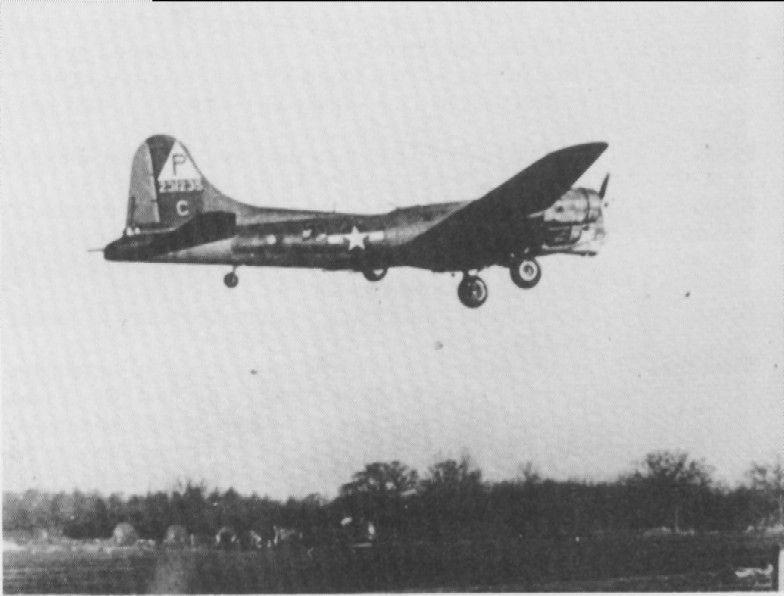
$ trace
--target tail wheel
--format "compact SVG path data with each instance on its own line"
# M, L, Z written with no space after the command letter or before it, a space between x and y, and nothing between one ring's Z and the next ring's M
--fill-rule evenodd
M388 269L386 268L377 268L375 269L366 269L362 271L365 278L369 281L374 282L379 281L384 278L387 273Z
M239 280L237 274L232 271L224 276L224 283L228 288L232 289L238 286Z
M482 305L487 300L488 294L488 290L484 281L477 276L466 275L461 281L458 287L458 297L462 304L470 308L476 308Z
M510 273L512 281L519 287L525 289L530 289L537 285L541 278L542 273L541 268L537 260L532 257L519 256L514 258L510 266Z

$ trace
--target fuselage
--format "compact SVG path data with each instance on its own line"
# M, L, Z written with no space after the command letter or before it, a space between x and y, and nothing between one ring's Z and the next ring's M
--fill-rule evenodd
M431 269L433 260L426 255L414 254L404 249L407 244L471 202L459 201L400 208L383 214L362 214L265 208L236 203L234 234L216 240L157 253L143 250L147 245L169 230L137 231L128 227L121 238L107 246L105 253L106 259L169 263L188 263L316 268L331 270L354 270L376 267L410 266ZM596 254L605 236L602 213L602 200L595 191L586 189L570 189L546 211L531 214L525 230L521 232L521 242L535 254L569 253L576 254ZM498 255L500 264L506 255Z

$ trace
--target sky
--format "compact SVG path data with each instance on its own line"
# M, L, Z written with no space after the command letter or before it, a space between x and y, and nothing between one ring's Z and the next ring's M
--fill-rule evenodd
M1 16L0 193L2 292L1 341L3 488L136 493L169 489L186 480L279 498L318 492L330 497L366 463L398 459L423 473L437 460L469 454L488 480L512 478L526 461L553 478L614 479L654 449L682 449L714 466L716 479L738 483L753 461L771 461L784 444L784 220L783 5L432 4L234 5L4 3ZM543 278L535 290L519 290L500 266L482 272L490 297L482 309L465 309L456 298L457 276L398 268L374 285L356 273L242 267L237 289L228 291L221 281L228 267L113 263L92 252L120 235L124 221L132 155L146 136L172 134L185 144L203 172L223 193L253 205L375 213L401 206L476 198L551 150L578 143L606 140L610 147L578 183L596 189L608 171L607 243L596 258L542 257Z

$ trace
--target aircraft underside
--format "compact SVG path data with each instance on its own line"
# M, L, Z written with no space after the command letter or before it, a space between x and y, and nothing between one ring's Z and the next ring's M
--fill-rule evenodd
M594 255L593 245L587 241L556 246L543 245L536 248L522 247L518 253L473 254L469 261L457 259L452 263L437 254L417 253L412 255L406 244L392 245L384 242L384 236L377 230L372 243L368 241L369 233L358 233L355 246L348 248L357 219L353 219L352 232L335 237L313 238L310 228L304 227L298 233L276 237L272 234L246 233L229 238L152 256L147 259L127 259L163 263L218 264L231 266L232 270L224 277L225 286L236 288L240 280L236 272L239 266L306 268L333 271L350 271L362 273L368 281L378 282L385 277L388 269L396 267L411 267L437 272L461 272L464 276L458 287L458 297L464 305L474 308L482 305L488 297L487 285L476 273L487 267L497 265L508 267L512 281L521 289L530 289L536 286L541 278L542 270L536 256L560 253Z

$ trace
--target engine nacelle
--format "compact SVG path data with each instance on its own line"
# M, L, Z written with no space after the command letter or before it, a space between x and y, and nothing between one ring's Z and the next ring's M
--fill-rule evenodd
M582 224L596 221L601 215L602 199L597 192L587 189L578 188L569 190L548 209L543 212L543 220L545 224Z
M540 221L541 252L568 252L580 254L595 254L599 249L606 235L602 212L602 197L595 191L589 189L577 188L568 191L549 208L537 215Z

